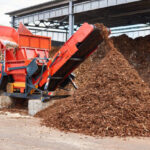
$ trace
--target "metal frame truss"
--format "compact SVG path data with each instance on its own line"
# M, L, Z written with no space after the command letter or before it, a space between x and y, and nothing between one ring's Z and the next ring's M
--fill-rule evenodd
M42 21L42 20L46 21L51 20L56 20L58 18L62 17L69 16L70 12L69 11L69 5L67 6L60 6L60 7L47 10L43 11L39 11L39 12L23 16L13 18L15 26L17 26L21 21L23 24L27 24L32 23L38 21ZM76 14L90 11L98 9L100 9L117 5L126 4L128 3L140 1L141 0L88 0L86 1L73 4L73 13Z

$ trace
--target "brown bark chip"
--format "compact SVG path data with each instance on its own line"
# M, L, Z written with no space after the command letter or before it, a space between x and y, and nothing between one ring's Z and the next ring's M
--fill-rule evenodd
M112 40L106 39L103 44L99 47L98 51L102 49L102 45L107 53L100 53L100 57L95 58L97 52L90 57L84 64L80 66L77 72L82 78L78 77L78 81L81 82L80 87L73 96L63 100L57 102L52 106L42 111L35 116L43 118L42 124L50 127L57 128L64 131L68 131L90 135L95 136L150 136L150 89L147 84L143 81L137 72L134 68L130 66L128 62L123 55L114 48Z

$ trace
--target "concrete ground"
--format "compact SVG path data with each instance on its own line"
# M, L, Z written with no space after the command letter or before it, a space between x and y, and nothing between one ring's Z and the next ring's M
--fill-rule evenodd
M120 138L96 138L77 134L71 133L66 134L62 132L56 130L43 127L40 126L40 121L39 119L27 116L24 116L17 114L6 113L0 112L0 150L150 150L150 138L128 138L124 139Z

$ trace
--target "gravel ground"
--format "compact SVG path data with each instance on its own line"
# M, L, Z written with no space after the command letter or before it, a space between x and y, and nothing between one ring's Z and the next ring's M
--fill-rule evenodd
M24 116L17 114L14 113L0 112L0 150L33 150L71 150L81 150L79 149L86 150L139 150L149 150L150 148L150 138L116 138L97 138L71 133L66 134L62 132L56 130L43 127L40 126L40 120L36 118L33 118L29 116Z

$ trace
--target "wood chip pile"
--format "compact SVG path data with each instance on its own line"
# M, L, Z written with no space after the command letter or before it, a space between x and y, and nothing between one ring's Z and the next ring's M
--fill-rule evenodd
M133 43L128 46L128 42L131 40L126 39L127 43L122 40L123 39L119 40L119 38L108 39L108 34L103 43L94 54L79 67L76 72L77 76L77 81L80 88L70 97L57 102L52 106L38 113L36 116L42 118L42 124L48 127L56 128L63 131L68 132L72 132L81 133L94 136L141 136L145 137L150 136L150 89L147 83L141 77L138 73L139 72L138 67L134 63L140 64L143 62L141 57L141 61L138 60L139 57L131 60L129 56L132 58L138 55L133 55L136 51L138 46ZM141 48L140 54L143 53L144 47L141 42L139 44ZM144 58L144 61L150 57L143 54L146 58ZM133 44L133 47L128 49L132 44ZM148 56L148 48L146 51ZM135 41L140 41L137 38ZM116 43L121 43L122 41L122 45ZM142 41L144 39L140 39ZM134 50L134 46L136 47ZM135 70L136 68L138 72Z

